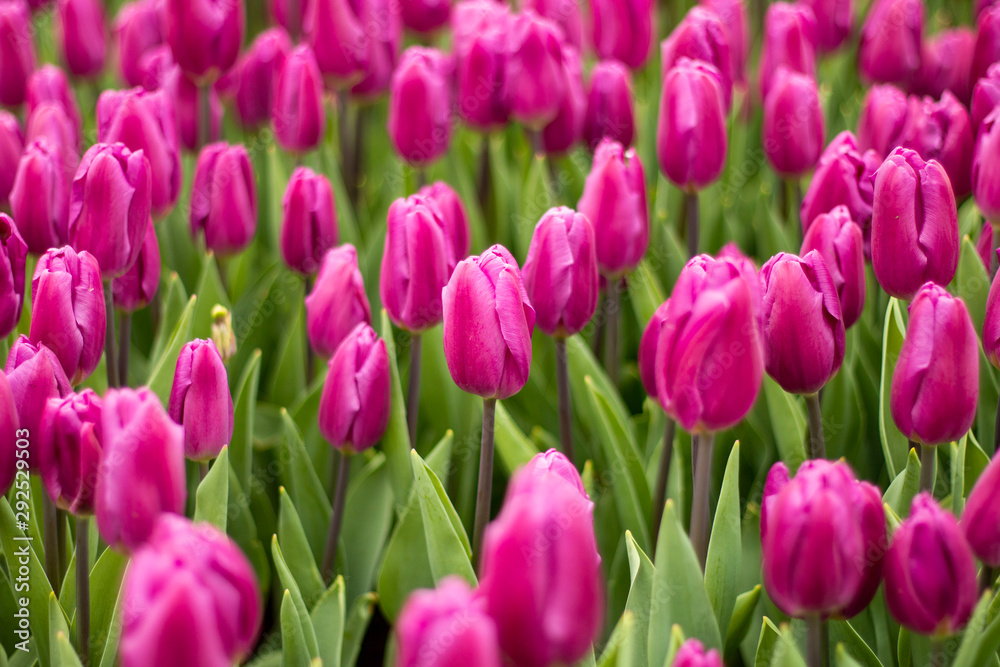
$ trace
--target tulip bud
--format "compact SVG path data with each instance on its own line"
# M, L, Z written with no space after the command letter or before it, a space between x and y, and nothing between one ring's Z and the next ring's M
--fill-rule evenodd
M283 200L283 217L281 233L281 249L283 258L289 267L305 276L316 272L325 253L337 244L338 239L337 216L333 190L325 176L317 174L307 167L298 167L291 176Z
M270 12L274 23L298 38L306 17L309 13L314 0L269 0Z
M807 233L815 219L839 206L846 206L848 217L865 232L870 233L873 199L872 177L881 161L872 149L861 153L854 135L849 131L843 131L834 138L820 156L816 169L802 202L800 213L803 228ZM845 324L849 318L845 310ZM829 259L824 251L824 258Z
M996 515L1000 507L1000 498L997 493L1000 489L1000 458L994 457L980 475L968 497L961 515L960 527L973 552L986 566L995 568L1000 565L1000 518Z
M367 0L359 6L359 18L365 33L361 43L366 52L365 60L361 80L353 85L350 92L353 96L363 99L371 99L387 92L394 71L396 67L402 41L402 19L400 13L400 4L394 0Z
M924 13L923 0L874 0L861 29L858 57L859 70L863 78L871 82L879 82L907 84L916 73L920 65Z
M413 165L424 166L434 161L447 151L451 136L451 79L453 67L451 59L439 50L425 47L411 47L404 54L392 78L389 107L388 128L395 150L405 160Z
M565 44L573 47L579 53L584 51L583 29L583 23L580 0L523 0L518 6L521 11L532 10L540 16L554 23L561 29Z
M193 237L204 231L206 247L222 257L238 253L248 245L256 232L257 212L256 180L247 150L242 144L231 146L224 141L206 146L201 152L195 171L191 197L191 228Z
M722 87L718 71L709 64L690 60L682 60L667 73L663 81L657 133L657 155L661 171L678 187L690 192L705 188L718 178L725 164L727 145L726 114L723 100Z
M403 25L407 28L419 33L432 33L439 28L447 24L451 13L451 0L401 0L401 13Z
M97 484L102 448L102 400L93 390L87 389L78 394L69 394L65 399L53 398L48 401L43 412L39 436L40 474L45 487L57 506L76 516L88 516L93 514L95 490Z
M394 323L401 328L414 332L420 332L439 323L442 318L442 291L457 264L443 217L435 204L419 196L396 200L389 209L383 258L380 276L380 293L383 304Z
M150 203L151 181L149 164L142 149L132 152L122 144L98 143L91 147L83 157L72 185L69 213L69 234L71 245L78 250L87 250L97 259L103 278L109 280L123 275L135 262L141 249L150 217Z
M866 94L858 122L857 137L860 150L874 150L883 160L892 150L900 145L903 129L907 116L909 104L906 93L891 84L873 85Z
M368 55L366 44L369 39L363 21L351 0L328 0L324 2L310 2L308 9L304 14L304 31L307 42L315 54L315 59L319 69L327 79L339 85L356 82L362 77L368 65Z
M451 21L454 51L456 58L458 102L458 113L467 124L479 130L487 132L505 125L508 117L508 109L503 93L504 73L508 56L506 41L512 19L507 5L497 3L492 0L466 0L455 5Z
M712 432L726 429L738 423L751 408L760 388L764 364L760 330L755 309L755 294L759 294L760 287L749 284L744 263L730 258L713 259L705 254L689 260L675 284L656 348L655 366L656 372L655 386L663 409L689 432ZM693 317L694 312L704 317Z
M980 258L987 273L992 275L994 272L992 269L994 256L993 251L996 250L993 243L993 237L992 226L988 221L984 221L982 228L976 242L976 251Z
M972 187L976 204L986 219L992 223L1000 223L1000 152L1000 112L995 111L988 116L980 127L972 165Z
M534 455L517 473L510 481L507 492L508 498L517 495L531 494L537 492L544 493L546 488L553 484L561 484L573 489L585 500L589 500L582 478L571 461L563 454L555 449L550 449L545 452Z
M1000 103L1000 63L990 66L986 76L978 80L973 91L971 113L973 132L978 134L982 123L985 119Z
M25 292L26 262L28 248L13 220L8 215L0 213L0 339L9 336L16 328L21 318Z
M989 67L1000 60L1000 6L994 5L978 16L972 63L972 75L974 81L987 76Z
M982 340L984 351L988 360L996 367L1000 369L1000 280L994 276L986 303ZM991 229L988 224L984 230L984 235L990 232L990 241L992 241ZM992 261L986 265L988 269Z
M188 76L197 80L211 82L230 69L235 62L242 44L245 25L245 15L244 2L219 2L215 0L166 0L164 8L164 30L175 61Z
M548 210L536 226L522 271L526 291L536 314L536 325L547 335L564 339L581 331L591 319L596 311L598 295L598 273L594 231L591 222L583 215L565 207Z
M448 239L452 246L456 261L468 256L471 243L469 225L466 212L463 204L457 193L446 183L441 180L423 188L418 192L419 196L431 201L437 206L445 225Z
M671 667L724 667L722 659L717 650L713 649L706 651L702 643L696 639L690 639L685 641L677 651L671 664Z
M151 303L158 289L161 275L161 262L158 241L152 221L150 219L137 260L127 272L113 281L114 304L125 312L134 312Z
M141 66L142 59L150 50L164 43L164 33L158 6L162 0L134 0L121 6L114 22L113 32L117 47L120 72L127 85L134 87L143 85L145 73Z
M204 96L208 95L209 117L209 130L207 136L209 142L218 141L221 135L223 108L218 92L214 85L201 87L187 77L176 67L170 78L171 84L164 87L172 92L175 101L178 133L181 146L192 153L202 147L201 138L204 132L203 119Z
M502 663L498 644L496 627L484 610L485 602L482 597L476 596L464 580L456 576L449 576L442 580L436 590L418 590L411 594L401 612L396 625L398 648L397 667L419 667L430 664L440 667L466 667L473 665L484 667L501 667Z
M838 371L843 360L845 349L844 323L836 287L820 252L812 251L800 258L787 253L778 253L762 266L760 275L763 288L763 336L765 369L786 392L805 395L817 393Z
M750 44L750 39L746 9L743 0L701 0L701 5L713 11L720 19L726 32L726 40L729 46L733 82L742 85L746 83L746 67L749 56Z
M277 140L286 151L307 152L317 147L321 141L326 122L326 115L323 98L323 82L311 49L305 45L300 45L291 51L282 66L275 91L272 112L272 120Z
M774 169L785 178L798 178L815 166L824 147L824 131L823 112L815 79L780 68L771 79L771 90L764 104L762 131L763 148Z
M587 103L583 81L582 66L579 53L574 47L564 44L562 48L562 61L565 90L556 117L543 128L541 135L542 148L547 155L567 153L579 142L583 135Z
M641 260L647 249L649 232L649 224L644 175L642 165L634 149L625 149L613 140L605 139L595 151L592 169L586 180L583 193L577 208L594 226L598 265L602 274L611 278L617 278L632 270Z
M703 62L713 66L718 70L721 89L726 110L730 109L732 93L732 63L726 30L721 20L714 12L699 5L695 5L667 38L661 43L661 68L664 73L668 72L684 58Z
M520 477L535 474L529 470L516 473L500 514L485 530L481 566L480 591L485 599L487 612L496 623L501 650L513 663L527 667L543 667L555 663L572 664L584 656L599 632L604 612L603 585L593 523L593 504L576 487L557 474L524 483Z
M975 33L965 26L953 29L944 30L929 38L923 43L921 62L913 83L912 92L938 99L947 89L965 105L969 105L973 85L975 81L972 77L972 64L975 41Z
M823 258L832 283L838 295L844 328L850 328L859 319L864 306L866 292L862 230L851 218L849 210L844 206L837 206L828 213L823 213L815 218L805 234L800 254L804 257L816 250Z
M914 151L897 147L875 173L871 242L873 270L880 284L890 295L909 300L925 282L929 281L944 285L950 284L957 268L959 249L956 202L947 174L940 164L934 160L926 162Z
M940 508L929 493L922 493L913 499L910 516L901 523L894 533L892 543L885 557L885 598L890 612L899 623L921 634L932 634L939 637L953 634L965 624L972 612L977 600L976 568L971 549L954 517Z
M584 137L591 150L595 150L603 138L607 137L625 146L631 146L635 138L632 95L632 81L630 71L617 60L600 61L592 71L584 124Z
M143 55L139 63L140 78L140 85L148 91L154 91L172 86L175 76L182 76L181 70L174 61L169 46L162 44L151 49Z
M370 307L357 261L357 253L353 245L345 244L328 251L322 260L313 291L305 298L308 337L314 350L323 357L332 357L340 343L358 323L371 323Z
M766 100L770 92L773 78L782 66L790 71L800 73L814 79L816 75L817 24L815 15L808 4L801 3L775 2L768 7L765 18L765 32L759 68L760 74L760 99Z
M852 0L806 0L806 4L810 7L815 16L817 29L816 34L816 44L820 53L830 53L837 50L847 39L851 35L854 19L854 14L852 6Z
M557 116L567 87L565 79L560 30L556 25L530 11L515 16L510 27L509 55L505 70L504 93L511 116L520 123L534 130L540 130Z
M0 104L10 107L17 107L25 101L27 82L35 66L34 31L30 21L29 9L24 0L6 0L0 4Z
M784 463L775 463L768 476L761 506L761 537L763 578L768 595L785 614L800 618L811 614L851 617L863 610L873 598L881 580L886 539L886 528L881 496L877 488L866 482L857 480L847 463L817 459L804 462L792 480Z
M385 343L367 323L359 323L344 339L330 360L319 408L319 428L323 436L333 446L351 454L366 450L378 442L387 428L390 412L391 381L389 363Z
M211 338L217 349L224 364L234 357L237 351L237 341L233 328L231 311L218 304L213 307L212 312Z
M925 160L936 159L947 173L956 198L962 198L970 192L970 169L974 144L972 127L967 110L950 92L946 91L939 102L926 98L910 97L906 121L901 132L900 145L915 150Z
M256 644L261 622L260 588L253 568L237 544L209 523L192 523L184 517L162 515L152 527L149 542L136 550L127 570L122 586L125 613L122 620L120 652L122 667L167 667L171 665L238 665Z
M100 0L57 0L56 27L57 40L63 59L71 73L79 77L96 77L103 70L106 53L107 33L103 5Z
M84 250L79 253L68 246L58 249L50 249L39 259L32 282L32 315L29 337L32 342L43 344L58 357L62 367L73 386L79 385L97 366L104 351L106 324L105 297L101 271L96 258Z
M32 343L27 336L21 335L11 347L7 359L5 371L17 409L20 428L27 430L29 434L39 433L43 410L49 398L65 398L71 391L71 386L56 355L42 343ZM36 441L32 438L31 452L29 460L32 469L37 469L40 461Z
M0 448L0 491L4 494L9 490L16 476L17 466L16 442L20 427L17 411L10 385L5 374L0 370L0 443L4 443Z
M57 66L50 64L46 64L34 72L28 80L26 95L26 117L31 119L42 105L52 103L60 107L73 126L72 139L68 146L74 150L78 150L82 129L82 120L73 90L65 73Z
M274 89L285 61L292 48L291 41L283 29L274 28L263 32L254 40L237 65L229 74L237 115L244 128L252 128L265 124L270 120L274 97Z
M647 395L655 400L658 400L658 391L656 385L656 371L655 367L656 353L661 331L666 318L669 302L669 298L657 308L644 330L640 340L637 359L640 378Z
M80 138L72 121L66 113L62 105L54 102L43 102L32 111L26 122L25 144L29 145L37 141L47 141L55 152L67 189L72 182L80 159L78 149ZM60 202L61 207L65 206L65 202Z
M234 426L234 407L228 384L228 375L218 350L212 341L199 339L186 344L181 351L177 362L168 408L171 419L184 427L185 456L196 461L207 461L217 457L224 446L231 442Z
M443 291L444 349L447 364L453 380L462 390L486 398L506 399L518 392L527 381L532 356L531 337L535 320L535 312L526 293L516 261L503 246L495 245L477 257L469 257L459 263Z
M128 91L106 91L100 95L97 106L97 120L99 141L109 143L121 142L131 151L142 151L148 161L152 182L152 210L156 218L164 216L177 202L180 190L182 169L174 101L167 90L146 91L136 88Z
M648 59L653 42L653 0L591 0L590 5L592 16L592 45L599 59L618 59L633 69L640 69Z
M966 306L960 298L951 296L943 287L928 282L917 293L909 309L910 315L906 334L892 378L890 407L893 419L900 431L910 440L928 445L937 445L959 439L969 430L975 418L979 386L978 339Z
M0 205L9 204L10 195L16 175L17 168L24 149L24 138L19 120L12 113L0 109Z
M29 144L18 164L10 196L12 212L18 221L29 250L35 254L40 254L53 247L57 247L68 239L67 222L70 184L66 181L58 150L46 139Z
M102 539L114 548L123 551L134 551L149 539L158 516L164 513L183 514L187 495L184 458L184 429L169 418L155 394L147 388L110 390L104 398L102 417L103 453L96 496L97 525Z

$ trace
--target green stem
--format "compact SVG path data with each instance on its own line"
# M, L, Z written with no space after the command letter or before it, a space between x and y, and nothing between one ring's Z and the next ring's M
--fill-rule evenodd
M826 451L823 430L820 399L818 393L805 396L808 414L809 426L809 450L811 459L826 459Z
M77 614L76 619L78 634L78 648L82 664L86 667L90 661L90 585L89 578L90 574L89 559L89 517L78 517L76 524L77 531L76 560Z
M311 387L315 373L315 367L316 355L309 338L308 327L304 326L303 329L305 339L304 344L306 355L306 383L307 387ZM305 277L305 296L308 297L312 290L315 278L315 274L310 274ZM305 316L303 313L303 322L305 322Z
M667 416L663 445L659 462L653 504L653 522L651 527L652 539L652 553L655 553L657 540L665 504L676 431L676 423L671 417Z
M482 541L486 526L489 521L491 508L493 467L494 463L494 435L496 398L484 399L483 410L482 435L473 537L473 555L478 563L481 559Z
M43 514L43 535L45 558L45 572L54 592L61 589L59 561L56 506L50 496L48 490L43 488L42 492Z
M699 244L700 222L700 211L699 200L697 192L686 192L685 197L686 225L687 246L689 258L695 257L698 253Z
M817 615L813 615L806 618L807 630L807 667L826 667L829 663L829 635L827 622Z
M621 305L621 283L620 279L608 280L608 294L605 333L606 337L605 358L605 367L612 386L618 386L619 355L619 325Z
M123 312L121 316L118 350L118 372L120 384L125 387L129 386L128 376L130 347L131 323L132 317L131 313Z
M712 454L715 435L712 433L698 435L696 439L697 455L694 471L692 508L691 519L691 539L701 567L704 572L706 561L710 530L710 497Z
M418 419L420 382L421 374L421 361L422 337L420 333L412 333L410 343L410 369L408 381L408 389L406 409L410 444L412 449L416 447L416 442Z
M561 444L563 453L575 464L575 459L572 434L571 392L569 380L566 340L560 337L555 340L559 419Z
M108 389L117 389L119 385L119 377L117 369L115 320L115 313L113 295L113 286L111 280L105 280L104 285L106 316L105 360L107 373Z
M935 478L936 448L922 443L920 456L921 462L920 491L924 491L933 494L933 489Z
M991 587L992 587L996 580L997 576L997 569L985 564L984 564L980 572L979 579L979 584L980 594L981 594Z
M202 461L198 463L199 469L199 475L200 481L204 481L210 469L208 461Z
M211 84L205 84L198 90L199 96L200 114L198 132L198 144L199 149L203 148L209 144L211 140Z
M350 475L350 455L336 449L335 457L339 458L338 468L334 493L333 510L323 557L321 572L325 582L329 585L333 579L337 550L342 526L347 489Z

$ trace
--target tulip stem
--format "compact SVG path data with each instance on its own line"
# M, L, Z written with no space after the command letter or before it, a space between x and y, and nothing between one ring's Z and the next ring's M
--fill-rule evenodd
M653 522L651 527L652 543L652 553L655 553L656 545L664 508L672 458L676 428L676 423L671 417L667 416L663 444L658 469L653 504Z
M60 574L57 525L58 521L56 507L47 490L43 488L42 494L43 512L43 534L45 557L45 570L53 591L60 591Z
M920 491L924 491L933 494L933 490L935 479L936 447L923 444L920 451L921 466L920 485Z
M606 322L605 333L606 337L605 348L605 367L612 386L617 387L618 383L619 345L618 340L622 281L618 279L608 281L608 289L606 307Z
M477 196L484 218L489 222L492 218L486 212L491 186L490 151L490 139L488 134L484 134L480 151L477 184ZM495 224L489 227L490 236L490 240L495 240Z
M710 520L709 499L711 480L712 454L715 436L712 432L695 436L694 445L698 451L693 473L693 492L690 537L703 572L706 561L710 530L709 526Z
M308 327L304 327L305 340L304 344L306 356L306 364L305 375L307 388L311 387L314 377L316 355L309 338ZM315 274L309 274L305 279L305 297L308 297L313 288L315 278ZM303 322L307 321L304 314Z
M199 481L204 481L208 474L210 469L208 461L198 461L199 475Z
M363 162L365 156L364 149L365 144L364 139L365 126L369 111L367 106L363 104L356 105L355 122L353 137L353 156L351 162L352 189L356 201L359 197L362 178Z
M410 343L410 369L408 381L408 389L406 409L410 444L412 449L416 447L416 438L417 432L421 367L422 337L420 333L412 333Z
M807 630L807 667L826 667L829 663L829 635L827 622L817 615L813 615L806 618Z
M76 576L77 598L77 611L76 620L78 632L78 648L82 663L85 667L89 664L90 652L90 591L89 578L90 574L89 559L89 517L78 517L76 524Z
M419 167L417 170L416 187L418 191L427 185L428 180L426 170L424 167Z
M104 285L106 316L105 359L107 374L108 389L117 389L119 385L119 378L117 369L115 317L112 280L105 280Z
M566 342L565 338L555 338L559 418L561 443L563 452L575 465L575 460L572 433L571 403Z
M494 455L494 433L496 398L491 398L484 399L483 410L482 435L476 505L473 538L473 557L478 562L481 558L481 549L484 532L490 517Z
M687 246L689 258L695 257L698 253L699 241L700 220L699 199L697 192L686 192L685 197L686 226Z
M994 446L994 453L1000 449L1000 402L999 400L996 412L995 421Z
M210 84L199 86L199 108L200 114L198 132L198 144L199 150L203 148L209 144L211 139L211 91Z
M343 518L346 495L350 473L350 455L346 454L340 450L335 450L334 458L339 459L337 463L338 467L334 492L333 511L322 563L322 575L328 586L333 579L335 564Z
M118 346L118 372L120 384L125 387L129 387L128 375L130 346L131 324L132 314L124 311L121 316L119 339Z
M826 459L825 439L824 439L820 399L818 393L805 395L809 424L809 453L811 459Z
M979 581L979 589L981 594L991 587L992 587L996 580L997 576L997 570L989 565L984 564L980 572Z
M66 566L69 564L65 562L66 546L66 542L67 512L56 507L56 522L58 566L58 570L61 580L66 572Z

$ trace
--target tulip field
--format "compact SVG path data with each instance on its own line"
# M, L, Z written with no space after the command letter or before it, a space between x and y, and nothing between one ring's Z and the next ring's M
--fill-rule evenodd
M0 667L1000 667L1000 244L1000 2L993 0L387 0L0 0Z

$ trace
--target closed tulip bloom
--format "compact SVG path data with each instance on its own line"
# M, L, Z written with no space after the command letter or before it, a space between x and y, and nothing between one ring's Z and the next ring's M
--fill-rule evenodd
M31 118L42 104L52 103L60 107L73 126L74 131L72 135L73 139L70 145L75 151L78 147L82 130L82 119L73 90L64 71L55 65L46 64L34 72L28 80L26 96L26 117Z
M920 65L924 13L923 0L876 0L872 5L861 29L858 56L858 65L861 76L871 82L908 84L916 73Z
M142 308L151 303L158 289L161 275L161 261L158 241L152 221L150 219L137 260L127 272L113 281L114 302L116 307L126 312L133 312Z
M907 95L893 84L873 85L866 94L858 121L857 134L858 146L863 151L871 149L877 153L880 159L884 159L892 150L900 145L903 128L906 122L909 105Z
M8 215L0 213L0 338L5 338L13 332L20 320L25 296L26 264L28 248L13 220Z
M95 496L102 450L102 400L93 390L87 389L78 394L71 394L62 399L56 398L49 399L43 413L39 437L40 475L48 493L58 507L76 516L88 516L93 514Z
M0 370L0 442L4 443L0 448L0 491L4 494L9 490L16 476L17 468L16 446L17 434L20 428L16 406L10 386L5 374Z
M749 57L750 43L749 27L746 8L743 0L702 0L700 4L714 11L721 20L726 31L730 53L733 82L742 85L746 84L746 68Z
M269 4L271 16L275 24L286 30L290 33L295 33L297 37L304 24L305 18L311 10L311 6L314 4L313 0L269 0ZM297 9L297 14L292 14L293 8Z
M989 67L1000 60L1000 5L994 5L978 16L976 31L976 39L974 47L972 66L972 79L977 80L987 75Z
M587 110L587 101L583 81L582 66L579 53L574 47L564 44L562 49L564 80L566 88L556 117L544 127L541 134L542 148L546 154L557 154L569 152L583 137L585 118Z
M711 649L706 651L702 643L696 639L688 639L680 647L674 657L671 667L724 667L721 656L717 650Z
M34 343L41 343L56 354L72 386L78 385L93 372L100 360L105 345L106 318L105 297L101 271L96 258L86 251L77 252L68 246L49 250L39 259L32 282L32 314L29 338Z
M131 151L142 151L149 163L152 181L152 211L157 218L164 216L174 205L179 197L182 173L175 107L170 91L166 90L148 91L137 88L124 91L104 91L98 100L97 109L98 136L100 141L110 143L121 142Z
M69 236L71 245L78 250L87 250L97 259L104 279L109 280L124 274L135 262L141 249L150 216L151 179L149 165L142 150L131 152L121 144L97 143L83 157L72 185L69 213Z
M786 465L780 462L772 467L766 481L761 508L761 535L763 576L768 595L785 614L800 618L816 613L824 617L851 617L863 610L874 597L882 576L886 537L886 527L880 492L873 485L856 479L848 464L817 459L805 462L791 480Z
M451 80L453 64L450 58L437 49L422 47L411 47L404 54L393 76L390 91L388 130L397 153L405 160L413 165L424 166L434 161L447 151L451 136Z
M463 204L459 196L452 187L442 181L438 181L420 189L418 195L433 202L437 207L444 221L448 239L452 246L456 262L468 256L471 244L471 239L468 218Z
M188 76L201 81L213 81L230 69L235 62L242 44L245 27L245 15L244 2L233 2L229 0L166 0L163 10L166 39L173 53L175 61Z
M899 623L917 632L941 637L956 633L969 618L977 601L976 567L972 552L955 518L949 513L941 509L929 493L922 493L913 499L910 514L894 532L892 542L885 559L885 595L888 609Z
M332 0L325 2L310 2L304 21L304 30L307 42L314 51L317 63L324 76L337 84L354 83L362 77L368 65L368 53L365 47L368 39L363 22L351 0Z
M971 191L970 172L974 143L973 133L968 111L950 92L946 91L938 102L928 98L910 97L907 118L901 133L900 145L917 151L924 160L934 159L938 161L947 173L956 198L962 198Z
M231 442L234 426L234 407L228 384L228 375L218 350L212 341L198 339L186 344L181 350L177 363L169 403L169 415L177 423L184 427L185 456L196 461L208 461L218 456L224 446Z
M502 663L495 625L490 617L485 614L485 599L476 596L464 580L456 576L445 577L435 590L418 590L411 594L400 614L395 629L399 651L396 666L401 667L466 667L473 665L484 667L501 667Z
M644 330L640 340L637 360L640 379L648 396L658 401L658 391L656 385L656 371L655 367L656 353L662 327L666 319L669 302L669 298L657 308Z
M510 28L509 55L505 70L504 93L511 116L516 120L529 128L537 130L541 129L556 117L567 88L564 73L561 32L555 24L530 11L514 16Z
M838 206L829 212L817 216L806 232L800 255L804 257L816 250L823 258L832 283L838 295L844 328L850 328L858 321L864 306L866 289L864 263L864 242L861 228L852 220L849 210L844 206Z
M1000 506L1000 458L995 457L980 475L968 497L960 518L960 527L974 554L986 565L994 568L1000 565Z
M583 31L583 20L581 14L581 3L577 0L526 0L518 5L521 11L531 9L539 15L557 24L562 31L565 43L580 52L584 50Z
M294 270L304 275L311 275L317 271L326 252L337 244L338 239L337 216L333 190L327 178L306 167L298 167L293 173L284 194L281 236L281 250L285 263Z
M418 33L431 33L448 23L451 11L451 0L402 0L400 4L403 26Z
M993 274L992 267L995 248L993 244L993 238L992 225L988 221L984 221L979 235L976 241L976 251L980 258L985 268L989 274Z
M43 102L33 109L26 122L25 143L29 145L38 141L47 141L53 150L61 168L63 178L67 186L72 182L79 164L80 156L78 150L80 138L72 121L64 110L63 106L55 102Z
M631 72L618 61L608 60L599 62L592 70L584 123L584 137L591 150L595 150L603 138L609 138L625 146L631 146L635 137L632 90Z
M458 113L466 123L478 130L487 132L506 125L508 115L507 102L503 93L504 74L508 57L507 48L508 29L512 19L508 6L489 0L466 0L455 5L451 20L456 67Z
M982 125L977 139L972 168L972 188L976 204L986 219L992 223L1000 223L1000 152L1000 112L995 111L988 116Z
M772 88L764 104L762 128L762 139L764 150L773 168L784 177L800 177L816 165L824 145L824 129L823 112L815 80L799 73L780 70L772 78Z
M860 152L855 137L850 131L844 131L835 137L822 153L801 205L800 216L804 231L808 232L813 221L819 216L839 206L845 206L849 216L866 235L866 249L869 243L874 191L872 177L882 161L872 149Z
M657 155L661 171L678 187L690 192L705 188L719 177L725 164L727 147L726 112L724 105L721 82L718 71L709 64L690 60L682 60L667 73L663 82L657 132Z
M402 40L403 27L399 3L394 0L365 0L358 8L360 22L366 32L361 44L367 53L361 79L350 88L351 95L362 100L370 100L387 92L399 57Z
M910 315L905 338L892 378L890 407L893 419L900 431L912 441L931 446L956 440L968 432L975 418L979 386L978 339L966 306L960 298L951 296L943 287L929 283L920 289L909 308Z
M443 292L444 350L448 368L455 383L464 391L486 398L505 399L517 393L527 381L531 362L531 335L534 328L535 312L527 295L517 263L503 246L495 245L477 257L471 257L459 262Z
M621 61L633 69L639 69L648 60L653 42L653 0L591 0L592 28L591 42L598 57L602 59L614 58Z
M545 489L554 484L567 486L577 492L582 499L589 500L582 478L572 462L563 454L557 450L551 448L545 452L534 455L517 473L510 481L507 492L508 496L531 494L538 492L545 493Z
M25 429L31 434L40 433L40 426L45 405L50 398L63 398L73 390L57 356L42 343L32 343L27 336L21 335L12 346L8 354L5 371L17 409L20 428ZM37 442L32 438L30 465L33 470L38 468L40 459L38 455Z
M926 162L914 151L897 147L876 171L871 240L873 270L880 284L890 295L909 300L925 282L929 281L944 285L949 284L957 269L959 246L956 203L947 174L940 164L933 160Z
M797 394L815 394L839 371L845 351L844 323L837 291L822 255L814 250L800 258L787 253L778 253L762 266L760 275L763 288L763 336L765 367L768 373L787 392Z
M124 605L120 652L122 667L164 667L183 664L209 666L238 664L250 653L258 637L262 615L259 584L254 569L238 546L224 533L208 523L194 523L180 516L163 515L155 522L148 543L134 552L122 585Z
M724 25L716 13L699 5L695 5L684 18L661 44L661 68L665 74L683 58L705 62L715 67L719 72L721 88L726 110L730 109L732 93L732 62L727 34Z
M809 5L802 3L775 2L768 7L765 18L765 32L759 68L760 74L760 99L766 100L771 89L772 79L781 67L815 78L816 69L817 29L816 18Z
M816 42L819 53L829 53L835 51L845 42L850 35L853 25L854 14L851 0L807 0L806 4L811 8L815 16L817 25Z
M367 323L359 323L344 339L331 359L319 405L319 426L321 434L335 447L349 453L356 453L370 448L379 441L387 428L390 412L391 379L389 363L385 343Z
M69 185L66 181L60 160L60 153L48 141L42 140L28 145L18 164L10 196L11 209L18 221L29 250L35 254L42 254L49 248L59 246L68 239L67 224Z
M135 87L143 85L145 73L141 66L142 58L152 49L164 43L164 32L159 11L160 0L135 0L122 5L113 24L113 33L117 49L120 72L127 85Z
M143 55L139 62L139 69L141 73L141 86L150 92L172 85L174 77L182 72L174 61L172 53L166 43L152 48Z
M242 144L232 145L220 142L205 147L201 152L195 171L191 197L191 229L193 235L204 232L206 247L223 256L239 253L250 243L256 231L257 209L256 180L247 150Z
M584 328L596 311L598 295L598 272L593 224L584 216L564 206L547 211L536 226L522 271L525 288L536 314L536 324L546 335L563 338L576 334Z
M635 149L627 149L610 139L605 139L596 149L591 171L586 180L583 193L576 209L594 225L598 265L602 275L611 278L617 278L632 270L641 260L647 250L649 235L649 222L643 168Z
M972 64L975 41L975 33L968 27L960 27L939 32L923 43L921 62L913 83L912 92L938 99L946 90L952 92L965 106L970 103L973 86L976 80L972 78Z
M987 75L976 82L973 92L971 111L971 117L974 133L978 133L982 123L985 119L1000 103L1000 64L994 64L989 69Z
M209 142L218 141L221 136L222 117L224 112L222 103L215 85L204 87L200 87L176 68L169 78L171 83L163 87L172 93L176 106L178 136L182 147L189 151L197 151L201 146L200 142L204 132L203 119L204 96L208 95L209 117L209 126L207 135Z
M20 106L25 100L28 79L35 68L34 32L31 25L28 5L22 0L6 0L0 3L0 104L10 107Z
M8 111L0 110L0 205L9 203L10 195L15 178L18 165L24 149L24 138L20 123L16 116Z
M358 323L371 323L370 307L357 261L357 253L353 245L346 244L327 251L323 259L312 292L305 298L308 337L314 350L323 357L332 357L340 343Z
M62 57L69 71L77 77L95 77L103 70L107 47L107 33L103 5L100 0L58 0L56 18L56 34Z
M299 45L288 55L278 77L271 117L278 142L287 151L306 152L317 147L321 141L326 122L326 114L323 95L323 82L312 51L307 45Z
M273 28L261 33L250 46L234 69L230 73L231 93L234 98L238 118L244 127L251 128L265 124L270 120L273 103L275 86L286 59L292 48L290 39L285 31L279 28Z

